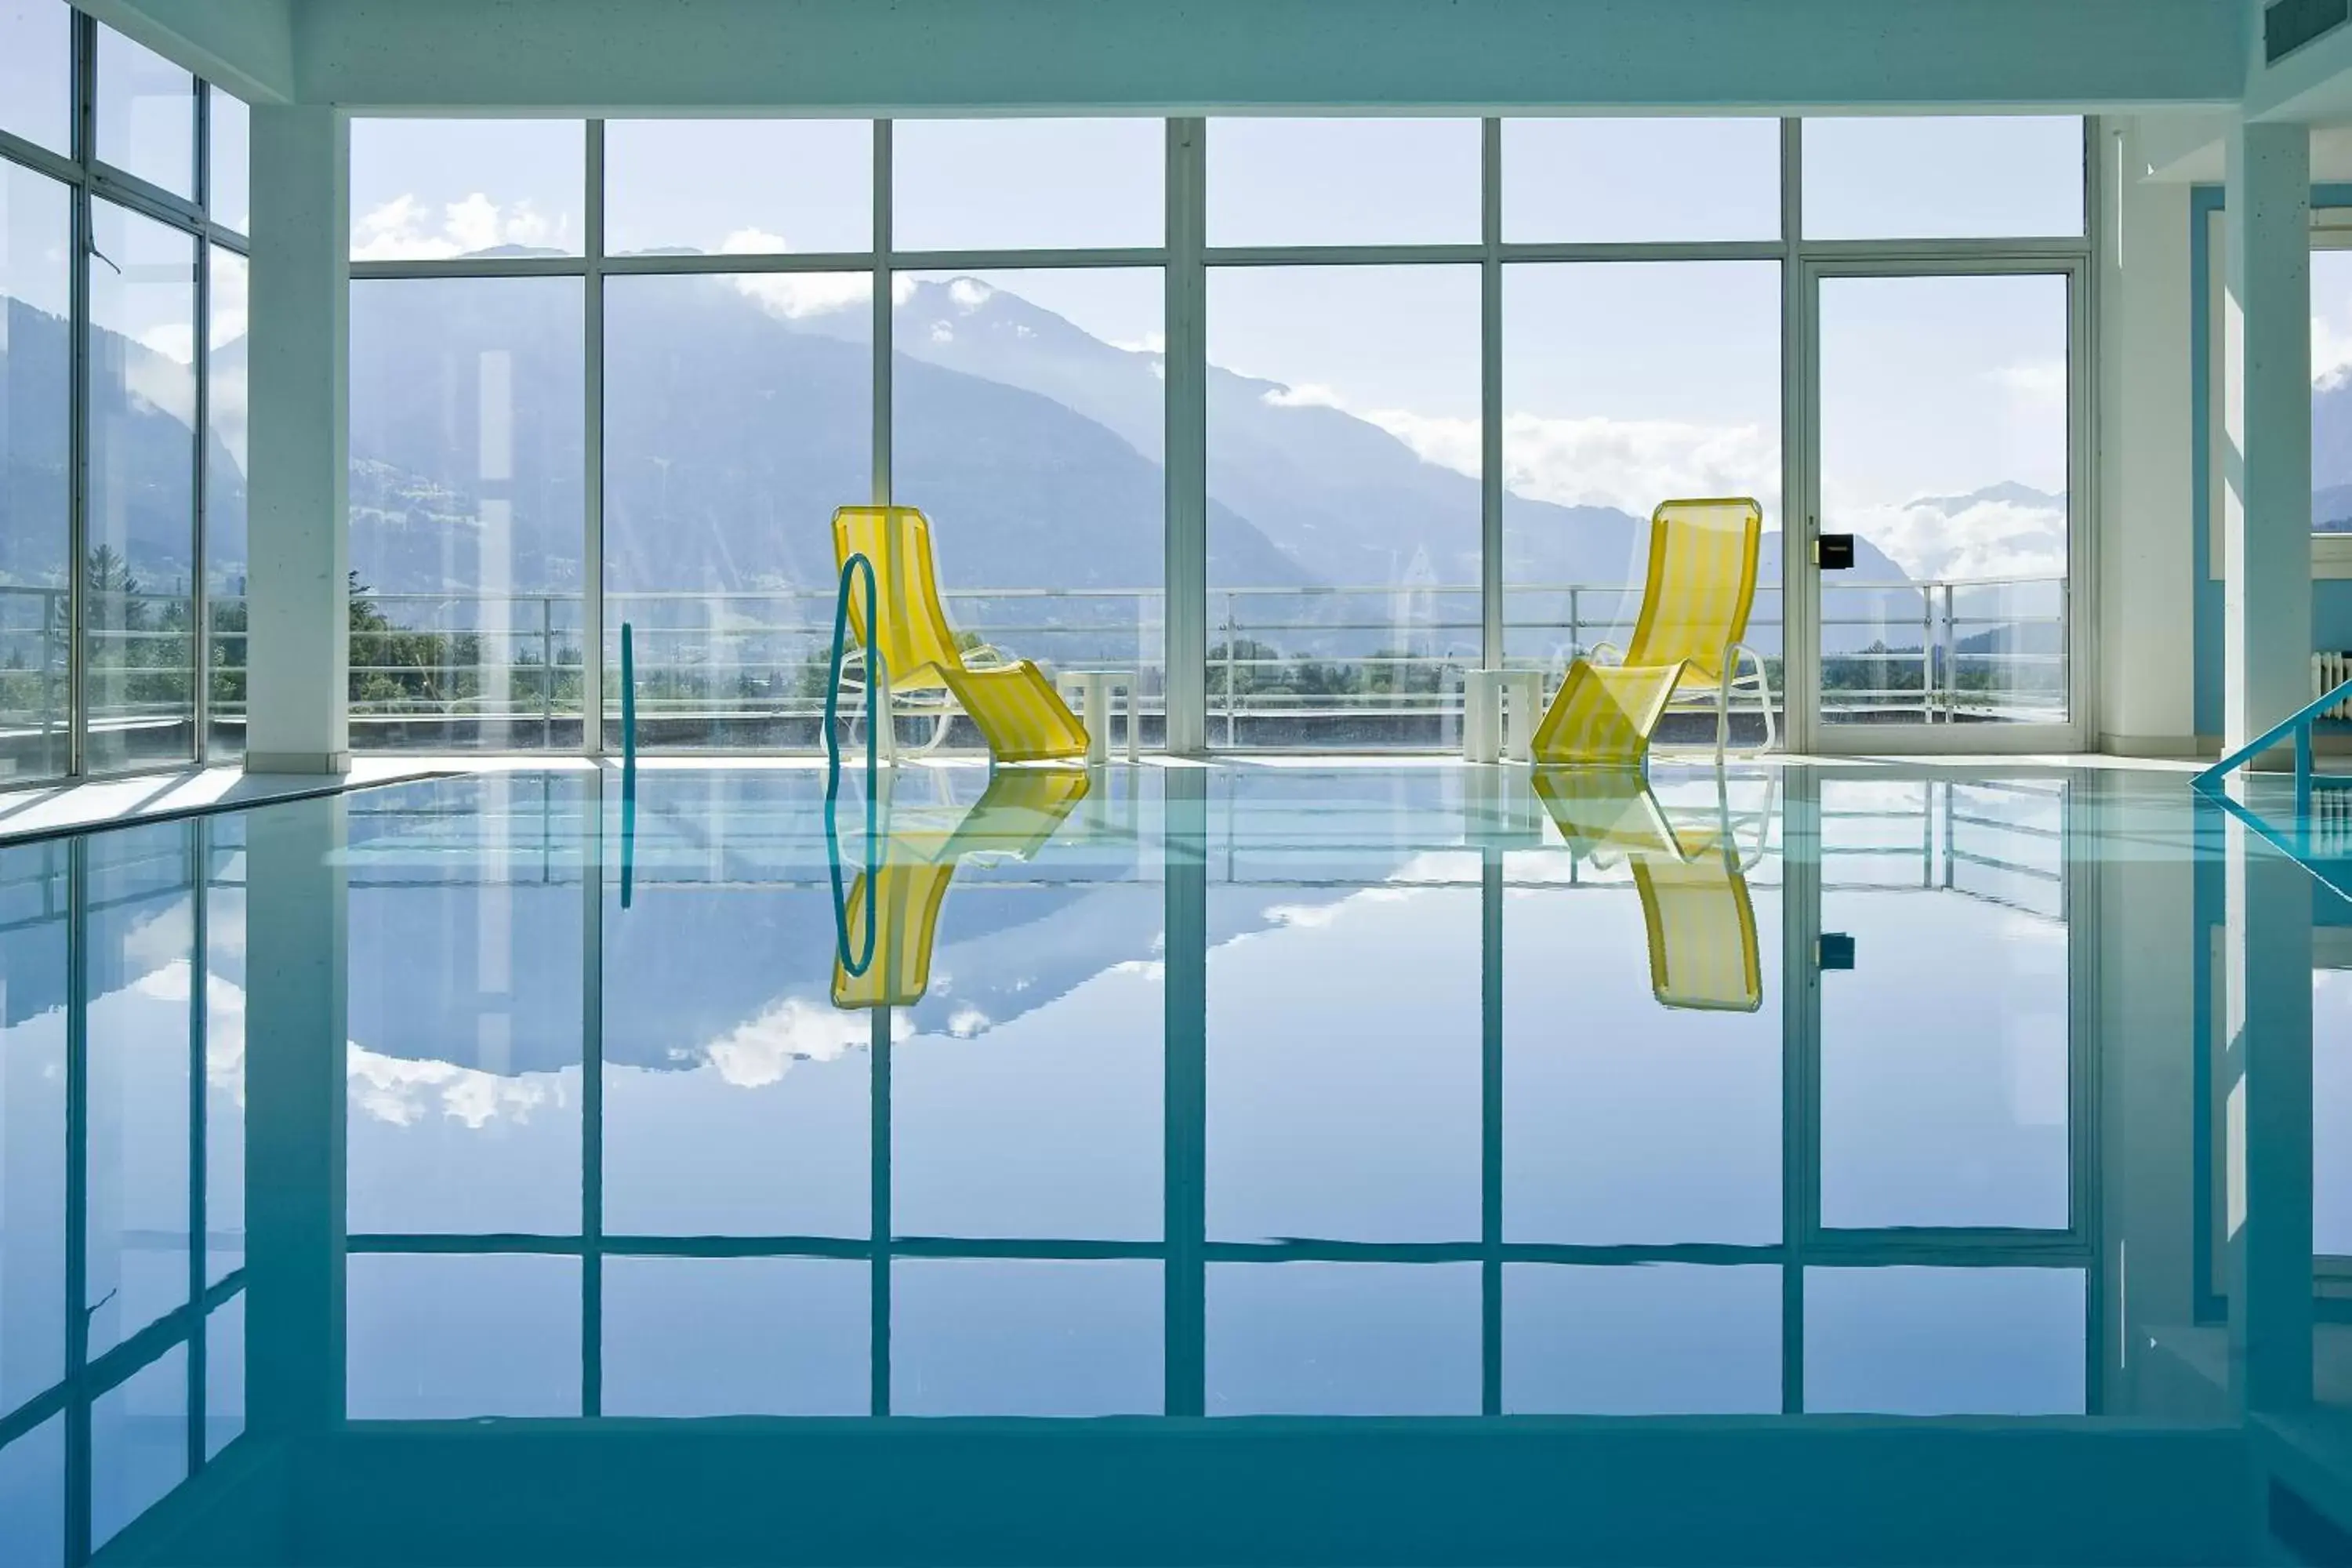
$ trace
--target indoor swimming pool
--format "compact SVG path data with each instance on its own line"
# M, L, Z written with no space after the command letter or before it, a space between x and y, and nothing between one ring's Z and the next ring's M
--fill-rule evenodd
M874 795L804 766L478 773L0 847L0 1563L1047 1559L1395 1561L1469 1558L2231 1561L2263 1528L2247 1422L2272 1375L2309 1376L2322 1424L2352 1399L2352 907L2170 772L2045 766L1661 764L1641 776L1277 760L1054 771L908 765ZM2249 1068L2245 1027L2304 971L2312 1011L2306 1070Z

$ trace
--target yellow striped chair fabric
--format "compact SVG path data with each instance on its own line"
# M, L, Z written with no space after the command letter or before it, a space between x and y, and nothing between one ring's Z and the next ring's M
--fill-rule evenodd
M953 826L943 829L930 813L917 819L918 826L890 832L874 877L861 869L847 896L842 925L854 950L863 949L867 921L877 921L871 959L863 974L851 975L835 951L830 996L836 1009L913 1005L928 990L939 915L957 868L966 855L994 852L1027 860L1043 848L1090 788L1087 773L1077 770L1013 769L993 773L982 796Z
M1579 858L1601 863L1622 857L1632 868L1643 910L1653 995L1661 1005L1676 1009L1752 1012L1761 1006L1762 983L1753 903L1733 847L1722 828L1677 825L1662 810L1638 771L1625 768L1537 768L1532 786L1570 848Z
M1746 880L1725 844L1708 833L1686 859L1657 855L1632 856L1633 870L1643 904L1654 996L1664 1005L1679 1009L1755 1011L1761 1005L1762 989L1755 916Z
M1643 605L1621 664L1599 667L1580 658L1573 663L1532 738L1538 763L1623 764L1639 761L1677 689L1718 686L1726 678L1729 646L1743 639L1756 588L1762 522L1761 506L1750 499L1669 500L1654 511Z
M1539 721L1531 742L1531 753L1538 763L1620 766L1637 761L1645 753L1649 739L1684 675L1686 664L1682 661L1661 667L1597 665L1580 658L1572 663L1559 690Z
M939 593L929 526L920 510L908 507L840 507L832 518L836 572L855 554L864 554L873 565L881 614L870 618L859 580L853 580L849 619L859 642L882 659L892 691L949 689L999 761L1065 761L1086 754L1087 733L1048 679L1032 664L1023 660L986 668L968 668Z

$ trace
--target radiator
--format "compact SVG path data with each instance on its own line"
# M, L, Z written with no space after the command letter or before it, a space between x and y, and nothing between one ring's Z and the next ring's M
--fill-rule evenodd
M2352 652L2323 651L2314 654L2312 663L2312 695L2315 699L2352 679ZM2336 703L2323 710L2320 716L2331 719L2352 719L2352 699Z

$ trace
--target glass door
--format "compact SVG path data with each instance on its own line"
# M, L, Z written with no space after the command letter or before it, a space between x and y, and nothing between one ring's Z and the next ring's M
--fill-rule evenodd
M2080 745L2075 585L2082 576L2071 499L2076 489L2074 268L2039 260L2010 268L1939 271L1876 263L1816 267L1810 280L1811 543L1793 565L1798 597L1812 605L1813 679L1793 695L1811 714L1809 749L1828 752L1907 750L2074 750Z

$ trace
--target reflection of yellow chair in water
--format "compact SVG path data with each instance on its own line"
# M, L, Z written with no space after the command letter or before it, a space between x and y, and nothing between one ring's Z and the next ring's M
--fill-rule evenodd
M1601 662L1616 649L1605 643L1572 663L1534 733L1532 751L1537 763L1638 765L1655 728L1678 693L1705 691L1712 697L1717 718L1717 760L1724 756L1732 696L1755 695L1764 716L1768 750L1775 739L1771 698L1762 658L1743 642L1758 578L1762 511L1752 499L1670 500L1661 504L1653 516L1646 582L1636 626L1620 660ZM1738 673L1742 658L1753 666L1751 674Z
M1637 770L1627 768L1537 768L1533 786L1573 854L1601 866L1621 856L1631 867L1643 908L1654 995L1664 1005L1682 1009L1754 1011L1761 1005L1762 988L1755 916L1727 805L1720 805L1714 825L1676 824L1666 816Z
M996 762L1082 759L1087 750L1087 732L1038 667L1025 660L1006 660L991 649L964 649L948 621L937 585L929 524L920 510L906 507L853 506L838 509L832 522L837 572L853 554L864 554L873 565L881 612L869 619L862 591L851 593L850 621L865 654L869 722L889 724L891 694L930 692L953 699L978 729ZM933 741L944 731L944 715ZM877 652L882 668L872 668Z
M1039 851L1088 792L1088 775L1080 770L1003 770L993 774L981 799L959 817L942 822L935 813L898 813L872 873L861 869L847 896L838 931L831 988L833 1005L845 1009L912 1005L927 992L938 916L959 864L969 856L992 854L1027 861ZM861 973L852 975L840 946L871 954ZM871 948L866 948L868 923L872 923Z

